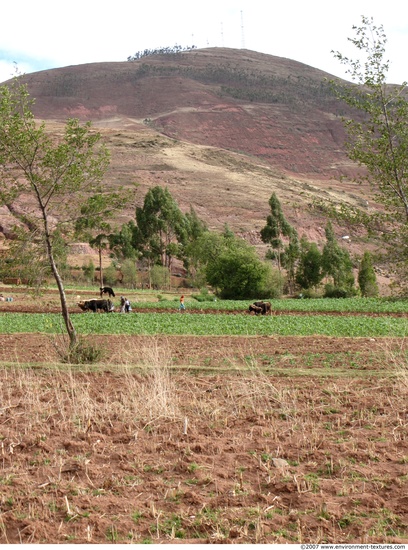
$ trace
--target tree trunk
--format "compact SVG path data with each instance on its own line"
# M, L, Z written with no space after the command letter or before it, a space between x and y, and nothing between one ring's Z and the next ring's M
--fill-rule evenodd
M48 255L52 272L56 281L59 293L61 305L61 310L69 338L70 342L70 347L71 349L75 347L77 343L77 334L69 315L68 307L64 288L63 283L54 260L51 243L48 234L46 238L46 243Z
M102 260L102 249L100 245L98 251L99 255L99 259L100 277L100 285L101 289L104 285L103 284L103 277Z

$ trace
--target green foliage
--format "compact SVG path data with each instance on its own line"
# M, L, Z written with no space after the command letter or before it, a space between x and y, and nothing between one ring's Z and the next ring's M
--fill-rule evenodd
M275 252L279 270L282 265L282 256L286 251L286 262L293 280L294 268L294 262L297 260L296 255L299 251L297 244L298 240L296 231L287 221L284 215L279 200L274 192L269 199L269 204L272 212L267 217L267 223L261 230L260 234L263 242L269 244ZM286 249L281 237L291 239L291 247Z
M61 362L80 365L87 364L95 364L102 360L105 353L105 350L95 343L91 343L82 337L79 337L75 345L57 349Z
M76 344L76 333L69 315L60 268L63 259L61 242L78 228L94 224L99 226L104 218L112 213L112 208L120 203L118 194L107 193L102 184L102 179L109 165L109 152L101 142L101 135L91 129L91 123L80 124L78 120L69 118L61 135L53 136L46 132L45 123L37 124L31 109L33 102L25 86L16 78L11 85L0 85L0 204L11 204L22 195L28 195L31 200L31 209L24 215L25 241L39 251L34 257L45 258L58 287L63 318L72 346Z
M83 266L82 269L88 281L92 282L94 281L95 271L95 266L91 258L89 260L88 264Z
M296 281L302 289L306 289L315 288L321 281L323 277L322 270L322 255L317 247L316 243L309 243L306 239L302 237L300 249L300 259L296 274Z
M322 254L322 271L325 276L331 276L333 280L333 284L335 288L343 289L347 292L352 292L354 284L353 265L349 254L347 250L339 246L334 233L330 220L327 224L325 232L326 234L326 243L324 246Z
M126 61L135 61L149 56L156 55L175 55L183 51L189 51L196 48L196 46L187 46L183 47L176 44L175 46L169 47L163 47L152 49L147 49L140 51L136 52L133 56L129 56Z
M156 265L151 268L150 276L151 282L154 287L165 288L170 286L170 272L168 268L164 266Z
M354 45L362 59L354 60L344 56L339 52L333 52L339 61L347 67L347 71L357 86L338 82L332 83L337 97L353 108L356 117L344 120L348 136L347 149L349 157L365 168L360 178L369 182L376 191L375 199L385 207L385 212L380 216L387 229L381 233L386 242L392 245L389 250L392 260L402 262L406 265L408 261L408 101L404 83L400 86L386 84L386 80L389 64L384 58L387 40L383 27L374 25L373 19L363 16L361 27L353 26L356 35L348 40Z
M107 237L109 243L109 247L113 255L119 260L130 259L137 259L140 254L137 248L137 245L135 241L135 235L137 232L137 228L134 222L131 219L130 221L111 233Z
M122 283L128 288L135 288L138 280L138 275L136 266L135 261L129 259L125 259L121 265L121 270L123 277Z
M114 286L117 282L117 271L116 267L112 264L111 265L104 269L104 282L109 286Z
M260 288L264 275L261 269L261 265L255 254L251 250L236 249L234 250L226 250L214 261L209 264L206 271L208 283L218 290L221 297L228 299L234 298L238 299L256 297Z
M326 283L324 290L324 295L323 293L324 298L348 298L353 296L357 293L356 289L350 288L342 288L334 285L330 283Z
M366 251L363 256L362 260L360 264L358 275L358 282L360 290L362 296L367 297L374 297L378 296L379 291L376 276L372 262L372 257L370 253Z
M136 207L136 218L137 226L134 230L133 239L133 245L135 249L139 250L142 256L150 260L153 264L157 264L170 267L172 256L178 256L179 250L178 244L184 242L187 234L187 224L186 220L168 189L157 186L149 190L145 195L143 207Z

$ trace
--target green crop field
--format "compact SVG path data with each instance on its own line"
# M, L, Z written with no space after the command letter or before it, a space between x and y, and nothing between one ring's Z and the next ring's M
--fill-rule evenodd
M362 315L358 316L312 315L308 316L284 315L259 317L241 314L230 315L220 314L178 314L162 312L164 313L98 314L72 314L72 321L79 334L129 334L151 335L155 334L180 335L273 335L296 336L321 335L339 337L378 337L382 336L405 337L408 333L408 319L386 316L373 317ZM64 330L62 317L58 314L39 314L5 313L0 316L0 334L25 333L59 333Z
M317 312L382 313L408 313L408 300L403 299L399 300L384 299L378 298L350 298L346 299L287 299L271 300L272 310L277 312L282 311ZM186 305L189 310L196 311L204 310L227 311L246 311L251 301L223 300L205 301L201 302L189 297L186 301ZM129 296L132 302L132 307L136 310L139 308L144 308L155 309L159 308L165 310L178 308L178 299L172 300L162 300L158 302L152 301L138 301L138 296L133 297Z

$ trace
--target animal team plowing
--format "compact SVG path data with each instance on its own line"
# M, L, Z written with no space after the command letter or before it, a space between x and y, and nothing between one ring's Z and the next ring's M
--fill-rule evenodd
M110 313L114 311L115 307L113 303L110 299L112 297L116 297L112 287L100 287L100 299L93 299L80 301L76 304L84 311L90 311L96 313L101 312ZM253 315L272 315L271 302L257 301L249 306L248 312ZM122 296L121 299L121 303L120 312L127 312L131 311L129 301ZM105 299L101 298L104 294L108 294L109 298Z

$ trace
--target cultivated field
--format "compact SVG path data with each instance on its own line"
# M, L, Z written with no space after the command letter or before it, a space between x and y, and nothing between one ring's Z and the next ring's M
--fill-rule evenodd
M1 450L0 543L325 543L408 543L408 410L407 303L376 300L283 300L274 302L272 317L249 316L246 302L198 302L187 296L187 313L177 313L178 295L159 297L154 293L128 293L133 309L131 314L80 314L76 296L91 297L93 291L73 289L67 292L73 322L79 334L104 353L97 365L73 365L60 362L64 340L55 290L36 298L22 289L0 288L5 296L13 296L13 302L0 302L0 440Z

